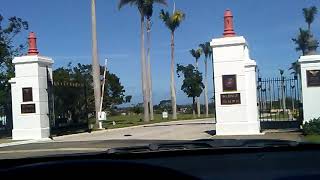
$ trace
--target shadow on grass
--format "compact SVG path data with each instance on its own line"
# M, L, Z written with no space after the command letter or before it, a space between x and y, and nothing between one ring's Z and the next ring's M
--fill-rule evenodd
M179 123L173 124L159 125L146 125L142 127L161 127L176 126L183 126L198 125L203 125L210 124L214 124L213 122L211 123Z

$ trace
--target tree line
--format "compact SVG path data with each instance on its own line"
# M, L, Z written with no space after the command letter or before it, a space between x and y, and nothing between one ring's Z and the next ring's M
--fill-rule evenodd
M14 66L12 63L12 59L17 56L21 56L26 46L26 43L18 43L16 40L18 35L23 32L28 30L29 26L28 27L28 22L18 17L14 16L6 19L0 14L0 109L4 109L4 114L11 117L11 86L9 80L14 77Z
M67 67L59 67L53 71L54 89L55 110L57 114L66 112L66 110L70 110L72 112L83 110L86 104L89 113L94 114L95 110L95 105L93 88L92 65L90 64L79 64L73 66L70 62ZM105 67L100 65L100 79L106 78L105 90L103 96L104 101L102 106L104 111L112 111L116 106L125 103L129 103L133 97L130 95L125 95L125 87L121 84L120 79L117 75L106 71L105 77L103 77Z

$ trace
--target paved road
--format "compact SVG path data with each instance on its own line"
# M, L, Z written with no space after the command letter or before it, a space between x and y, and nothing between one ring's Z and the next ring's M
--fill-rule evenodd
M39 156L61 154L68 154L90 152L99 152L110 148L119 147L123 147L139 145L146 145L152 143L160 143L187 140L206 139L212 137L210 133L215 127L212 119L193 120L174 122L169 122L139 126L140 127L106 130L89 133L85 133L56 137L52 140L43 142L21 145L0 148L0 159L11 158L17 158L35 156Z
M207 119L205 120L194 120L174 122L168 122L150 125L145 125L137 127L120 129L106 130L90 133L85 133L56 137L52 140L44 142L34 143L0 148L0 159L50 155L61 154L69 154L91 152L99 152L110 148L119 147L123 147L141 145L146 145L152 143L159 143L201 139L273 139L296 140L300 141L301 137L299 133L268 133L264 135L256 136L214 136L215 126L212 119Z
M62 142L71 141L84 141L107 140L133 140L131 139L140 140L192 140L204 138L210 138L211 136L208 132L215 129L215 125L213 123L213 119L199 119L201 120L196 120L180 121L160 123L147 125L143 125L138 127L130 128L118 129L114 129L102 131L95 132L93 136L87 133L67 136L63 136L54 138L55 141L64 141Z

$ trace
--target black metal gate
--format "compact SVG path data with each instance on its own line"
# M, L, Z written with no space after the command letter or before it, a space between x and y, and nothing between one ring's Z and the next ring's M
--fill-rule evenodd
M48 94L49 108L50 130L51 136L61 135L82 132L88 131L88 126L89 122L88 117L87 92L87 88L85 83L81 83L74 81L57 81L51 82L50 78L48 78Z
M258 78L257 86L259 115L260 123L262 130L271 129L299 129L302 122L302 109L300 85L297 76L295 76L290 78L283 76L276 78L269 78L261 79L263 78Z
M12 133L12 116L11 107L11 103L7 103L9 104L0 104L0 138L2 138L11 137Z

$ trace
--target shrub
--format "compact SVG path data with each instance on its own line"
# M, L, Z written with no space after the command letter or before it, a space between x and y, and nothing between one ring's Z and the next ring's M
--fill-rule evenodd
M303 133L306 135L320 135L320 116L319 118L310 120L310 121L303 124L302 127Z

